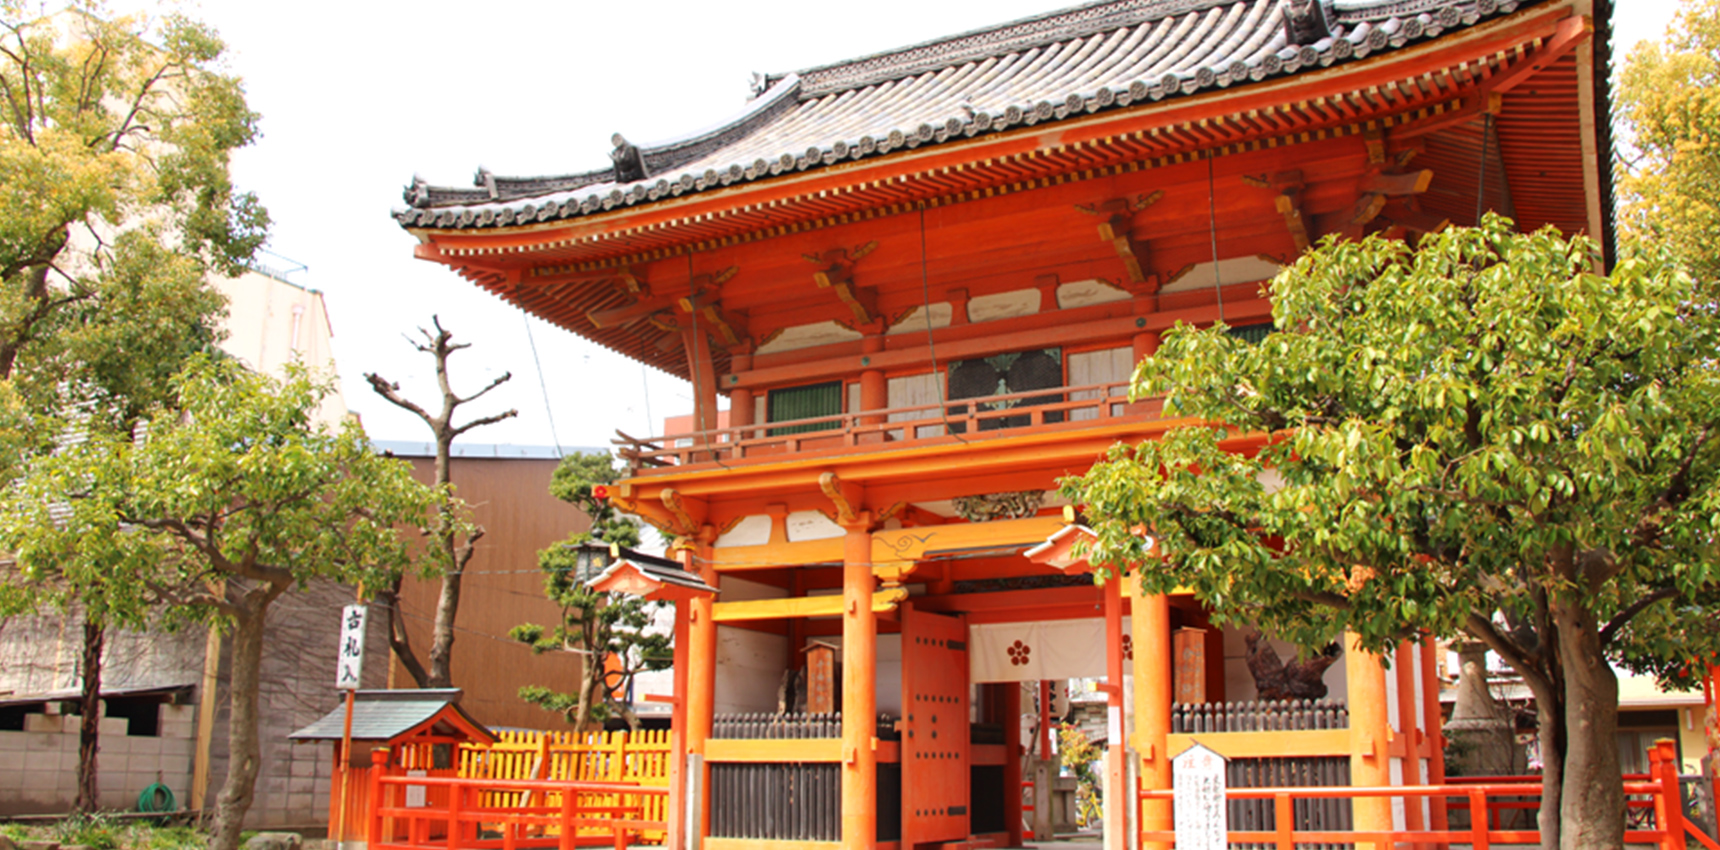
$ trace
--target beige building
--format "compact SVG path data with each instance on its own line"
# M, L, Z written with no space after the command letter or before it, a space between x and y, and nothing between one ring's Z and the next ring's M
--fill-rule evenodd
M288 276L296 269L290 264L260 262L237 278L217 278L213 283L228 299L228 315L224 326L227 336L220 346L252 369L279 377L289 362L300 361L320 375L334 380L334 388L319 410L318 420L336 426L348 415L343 393L334 368L332 345L333 331L322 293L289 281Z

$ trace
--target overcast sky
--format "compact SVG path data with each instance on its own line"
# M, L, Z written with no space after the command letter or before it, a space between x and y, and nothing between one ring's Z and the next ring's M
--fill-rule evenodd
M778 73L847 58L1059 8L1058 0L994 0L984 3L873 0L863 3L594 2L306 0L290 4L235 0L185 3L186 11L214 25L231 46L230 68L245 79L251 105L263 115L263 139L235 159L235 178L242 187L258 192L275 219L269 249L309 267L290 279L325 292L347 401L376 440L426 440L426 427L372 395L362 375L373 370L401 383L409 398L434 399L432 365L402 338L437 314L458 338L474 344L452 361L457 388L475 389L506 370L515 378L471 409L473 415L514 406L519 418L469 433L465 442L606 447L615 429L655 435L663 417L692 407L686 385L555 328L521 314L438 265L412 259L413 240L388 215L403 205L401 190L416 173L435 184L466 186L480 164L500 175L560 174L605 166L612 132L641 144L710 125L744 107L752 72ZM1659 37L1675 4L1672 0L1619 0L1618 45Z

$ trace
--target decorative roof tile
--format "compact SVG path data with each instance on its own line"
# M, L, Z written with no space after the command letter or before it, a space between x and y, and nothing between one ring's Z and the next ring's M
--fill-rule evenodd
M898 151L1282 76L1361 59L1518 9L1519 0L1105 0L873 55L762 79L764 91L735 119L662 143L635 147L616 133L611 167L555 177L505 178L480 170L473 189L435 187L415 178L397 218L406 227L491 228L569 218Z

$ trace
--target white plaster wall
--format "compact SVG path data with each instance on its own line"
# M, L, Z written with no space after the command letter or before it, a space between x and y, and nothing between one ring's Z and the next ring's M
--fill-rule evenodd
M717 714L775 712L778 704L778 692L786 666L787 642L786 636L720 625L717 629L717 668L719 672L715 685L715 710Z

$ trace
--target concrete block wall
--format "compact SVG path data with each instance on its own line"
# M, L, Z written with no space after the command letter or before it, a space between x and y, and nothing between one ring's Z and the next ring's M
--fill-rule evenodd
M177 805L184 807L190 792L194 738L194 706L163 706L161 736L127 736L127 721L122 718L101 718L97 762L98 791L103 809L134 810L140 794L158 780L173 792ZM24 731L0 731L0 814L31 814L64 812L76 801L77 773L81 717L73 715L27 714Z

